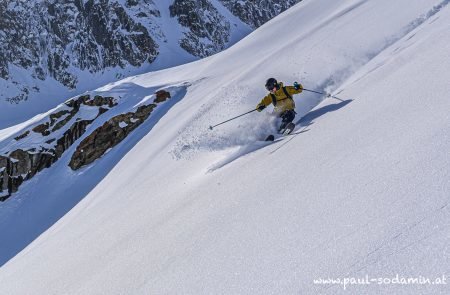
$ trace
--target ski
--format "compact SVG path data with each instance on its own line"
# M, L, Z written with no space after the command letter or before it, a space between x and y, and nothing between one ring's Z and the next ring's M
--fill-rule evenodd
M295 128L295 124L291 122L286 126L286 128L285 129L280 131L280 135L283 137L291 134ZM275 136L272 134L271 134L266 137L265 141L275 141Z
M274 135L271 134L270 136L269 134L265 140L266 141L274 141L275 139Z
M283 132L279 132L283 135L289 135L295 128L295 124L291 122L287 124L284 130L281 131Z

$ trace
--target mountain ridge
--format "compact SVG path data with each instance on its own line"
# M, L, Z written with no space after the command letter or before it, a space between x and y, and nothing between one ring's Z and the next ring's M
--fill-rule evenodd
M263 1L255 2L203 0L174 1L170 3L162 3L149 0L108 0L96 1L92 0L40 1L20 1L14 0L0 3L0 11L3 16L0 22L0 49L2 53L0 57L0 86L5 90L0 95L0 100L5 100L11 103L20 103L28 98L55 95L45 89L47 84L55 83L66 91L60 95L69 96L70 90L88 90L124 77L191 61L214 54L230 46L255 28L299 1L295 0L277 1L276 9L266 9L272 5L272 1ZM271 11L255 18L256 22L250 22L239 7L250 7L254 10ZM236 18L231 20L226 17L224 12L215 7L222 4L223 9L231 8ZM99 79L97 83L92 82L82 76ZM108 77L102 78L101 72L111 72ZM166 61L154 63L158 56ZM173 31L181 31L181 36L173 35ZM26 71L16 71L17 67Z

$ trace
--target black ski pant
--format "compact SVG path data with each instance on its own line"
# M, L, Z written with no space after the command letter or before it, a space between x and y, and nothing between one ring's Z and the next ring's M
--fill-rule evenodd
M280 114L281 119L282 117L282 122L279 128L279 132L285 129L287 125L288 124L294 120L296 113L294 110L286 110Z

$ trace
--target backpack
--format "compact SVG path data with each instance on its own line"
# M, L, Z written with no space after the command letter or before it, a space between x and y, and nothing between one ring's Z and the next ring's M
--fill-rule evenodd
M292 99L292 97L287 91L284 85L282 88L282 89L284 93L286 96L287 97L282 100L287 99ZM272 100L273 105L276 106L277 104L277 102L275 94L271 93L270 93Z

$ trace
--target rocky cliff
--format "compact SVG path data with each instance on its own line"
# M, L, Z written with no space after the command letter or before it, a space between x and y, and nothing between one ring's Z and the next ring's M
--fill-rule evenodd
M15 137L1 149L0 160L0 201L4 200L17 191L19 186L25 181L33 177L39 172L55 163L70 146L85 133L87 126L91 124L96 118L116 105L115 100L111 97L105 97L97 96L93 98L86 95L68 101L59 107L38 123L22 131L22 133Z
M156 97L154 99L153 103L140 106L135 111L115 116L107 121L100 127L96 129L79 144L72 156L69 166L74 170L78 169L93 162L119 143L126 138L129 134L146 120L157 105L165 101L171 97L169 92L162 90L155 93Z
M152 102L139 105L125 113L109 115L105 113L117 106L119 100L112 97L95 96L85 95L69 100L55 109L41 120L22 130L8 140L1 142L0 149L0 202L8 199L13 193L17 192L22 183L30 179L45 168L49 168L83 136L84 137L73 152L69 165L74 170L78 169L95 161L123 140L134 130L148 119L154 109L168 100L171 96L169 92L162 89L154 93ZM100 120L99 127L86 133L89 127L95 120Z
M301 0L270 1L264 0L245 1L227 0L220 0L230 11L232 13L238 17L244 22L249 25L254 29L262 25L269 20L282 12L286 10L290 7L301 1Z
M143 70L154 62L158 56L183 51L194 58L201 58L218 52L230 45L230 37L235 27L246 25L255 28L301 0L267 0L253 1L231 0L176 0L167 2L148 0L37 0L31 1L12 0L0 2L0 86L3 90L0 94L0 100L18 103L30 97L39 97L47 94L46 83L53 80L68 89L79 89L80 77L91 76L92 86L101 86L94 83L104 73L117 79ZM227 18L226 8L241 20L240 24ZM117 74L111 76L111 70Z

